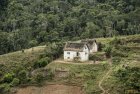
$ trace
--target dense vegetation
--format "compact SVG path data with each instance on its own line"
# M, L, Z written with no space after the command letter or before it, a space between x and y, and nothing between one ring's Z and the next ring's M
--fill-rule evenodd
M0 54L3 54L9 52L26 48L37 45L41 43L61 41L65 40L74 39L72 40L83 38L106 37L108 37L116 35L123 35L138 34L140 29L140 24L139 26L140 20L140 1L138 0L1 0L0 3Z
M0 94L7 94L12 93L9 91L13 91L10 89L13 87L24 85L39 84L39 85L45 80L51 80L53 76L53 72L48 69L44 69L44 67L50 63L53 60L57 58L62 54L62 50L63 44L59 43L57 44L50 44L40 51L39 52L35 49L31 49L31 52L25 50L25 52L19 51L20 52L15 52L15 54L10 54L4 55L0 57Z
M139 61L140 55L140 36L138 35L136 35L134 36L122 38L118 38L116 37L112 39L109 43L109 45L113 48L111 48L112 50L110 54L112 58L112 72L109 77L108 77L104 83L104 88L108 89L108 92L112 94L130 94L139 94L140 92L140 83L139 85L140 78L139 80L140 75L139 73L140 69L140 65Z
M102 92L98 86L99 82L109 69L110 67L108 63L108 58L113 60L112 61L112 71L110 74L103 83L103 86L109 93L114 94L124 94L124 92L139 92L140 86L139 81L140 62L139 64L140 56L140 52L139 48L140 46L139 42L140 38L140 35L134 35L132 36L117 37L111 38L97 38L97 41L100 42L100 51L90 56L90 60L96 61L100 63L98 64L73 64L57 63L57 60L51 63L50 62L61 56L61 55L63 51L62 46L63 48L63 43L58 43L48 44L45 46L33 47L33 48L22 51L18 51L16 52L3 55L0 55L0 93L3 94L7 94L10 90L13 91L15 90L11 89L17 87L24 85L38 85L42 84L44 80L47 80L47 82L65 83L71 85L75 85L82 86L86 93L87 94L99 94ZM66 72L67 77L61 78L55 76L60 74L56 71L58 70L67 71L69 72ZM43 49L46 48L45 50Z

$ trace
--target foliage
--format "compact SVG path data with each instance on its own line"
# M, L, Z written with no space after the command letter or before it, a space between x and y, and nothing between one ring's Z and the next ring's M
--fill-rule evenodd
M104 49L106 56L107 57L111 57L112 49L113 48L109 45L106 45L106 47Z
M76 56L78 57L74 57L74 62L78 62L76 63L80 62L80 57Z
M36 81L39 85L43 80L44 82L44 76L40 73L38 73L35 78Z
M18 78L14 78L12 82L11 81L11 86L18 86L20 84L20 80Z
M0 87L0 93L3 94L7 94L10 90L10 86L7 84L1 84Z
M102 51L104 47L104 43L103 45L100 41L98 44L98 51Z
M139 85L140 81L140 78L139 80L140 74L140 68L134 67L130 68L132 67L128 67L125 69L121 69L117 71L115 75L117 79L119 79L120 82L124 84L122 85L124 85L126 90L130 90L128 89L139 91L140 87L140 83Z
M97 53L91 54L89 56L89 60L98 61L102 61L106 60L105 57L104 53L99 53L101 52Z
M14 78L14 74L12 73L8 73L4 75L3 79L4 83L8 83L12 82L13 78Z
M20 70L18 74L18 77L20 81L20 83L24 84L27 83L27 78L28 80L27 75L27 71L25 70Z
M49 64L51 60L47 57L46 57L44 58L43 58L39 60L34 63L34 68L39 68L44 67L48 64Z
M140 1L138 0L111 0L113 1L107 0L51 0L53 1L47 0L39 0L41 1L28 0L22 1L24 0L1 0L0 3L0 39L0 54L2 54L23 49L44 43L51 42L55 42L71 40L87 38L106 37L110 37L120 35L127 35L140 34L139 30L140 26L139 24L140 22L140 7Z
M113 49L112 54L113 57L128 57L128 53L125 53L125 51L121 51L119 50Z

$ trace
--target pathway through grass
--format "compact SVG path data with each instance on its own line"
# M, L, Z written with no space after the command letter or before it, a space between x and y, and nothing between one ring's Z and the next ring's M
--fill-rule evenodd
M109 75L112 71L112 62L110 58L109 62L110 68L107 72L99 82L98 87L99 85L99 87L102 91L102 93L100 94L109 94L107 90L106 91L102 85L104 81Z

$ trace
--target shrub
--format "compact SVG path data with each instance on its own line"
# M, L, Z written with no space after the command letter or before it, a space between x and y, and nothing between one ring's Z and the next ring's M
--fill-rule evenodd
M1 70L0 73L0 79L3 75L3 72Z
M127 56L129 55L124 52L122 52L118 50L113 50L112 52L112 56L115 57L115 56L120 57L129 57Z
M104 46L100 41L98 44L98 51L103 51L101 50L105 47Z
M34 68L40 68L44 67L52 61L47 57L46 57L44 58L43 58L39 60L34 63Z
M4 75L3 80L5 83L9 83L12 82L13 78L14 78L14 74L12 73L8 73Z
M7 84L1 84L0 87L0 94L7 94L10 90L10 86Z
M22 84L26 83L28 78L27 75L27 71L25 70L21 70L18 75L18 77L20 81Z
M111 57L112 47L109 45L107 45L104 50L105 52L105 54L107 58Z
M47 70L47 75L46 79L48 80L52 80L54 76L54 74L51 70Z
M80 57L74 57L74 61L77 62L81 61L80 60Z
M112 41L109 43L112 45L115 47L117 47L120 43L121 45L121 40L116 37L114 37Z
M97 53L93 54L90 54L89 56L89 60L98 61L104 61L105 60L104 53Z
M121 60L121 57L112 57L112 60L113 64L117 65L117 63L118 65Z
M140 78L139 80L140 74L140 68L136 67L131 67L133 68L130 67L128 67L124 69L120 69L113 75L119 80L117 80L120 84L121 82L123 86L124 84L125 89L129 90L128 89L139 91L140 87L140 83L139 85L140 81Z
M35 81L39 84L44 81L44 77L43 74L39 73L38 73L35 78Z
M12 82L11 81L11 86L15 86L19 85L20 81L18 78L14 78Z

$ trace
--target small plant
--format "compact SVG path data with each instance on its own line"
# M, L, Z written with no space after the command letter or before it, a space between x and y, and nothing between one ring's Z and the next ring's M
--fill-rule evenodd
M104 54L106 53L93 53L95 54L90 54L89 56L89 60L98 61L104 61L105 59Z
M7 94L10 90L10 86L7 84L1 84L0 87L0 94Z
M35 78L35 81L39 84L41 84L43 82L44 78L43 74L39 73L38 73Z
M121 44L121 40L116 37L114 37L112 41L111 40L110 44L116 47L120 44Z
M14 78L14 74L12 73L7 73L6 75L5 73L3 80L5 83L9 83L12 82L13 78Z
M27 72L26 70L21 70L18 75L18 79L19 78L21 83L23 84L27 83L27 77L28 79Z
M80 57L74 57L74 61L76 62L80 62Z
M44 58L43 58L39 60L34 63L34 68L40 68L44 67L52 61L47 57L46 57Z
M15 86L19 85L20 81L18 78L14 78L12 82L11 81L11 86Z
M112 49L113 48L109 45L107 45L104 50L105 52L106 57L109 58L111 57Z

